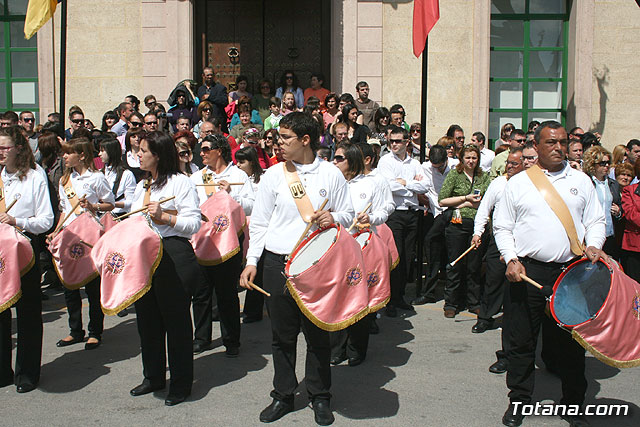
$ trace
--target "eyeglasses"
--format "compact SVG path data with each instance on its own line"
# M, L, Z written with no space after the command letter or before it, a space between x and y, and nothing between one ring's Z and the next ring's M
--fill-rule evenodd
M275 139L271 136L267 136L269 137L265 137L265 140L273 140Z
M463 136L458 136L460 137L455 137L455 140L458 141L464 141L465 139L465 137Z
M447 145L446 146L447 151L449 149L453 149L455 146L452 144L449 144Z
M526 138L516 138L515 141L519 143L524 143L526 142Z
M84 124L84 119L72 119L71 122L75 124Z
M181 157L188 157L191 153L190 151L186 150L185 151L181 151L177 154Z
M335 155L334 158L334 162L340 163L345 160L345 157L340 155Z
M293 76L292 75L288 75L287 74L286 79L293 79Z
M211 108L203 108L203 110L201 111L206 112L210 112L212 111Z
M201 146L201 152L203 153L207 153L214 149L215 148L213 148L209 146Z
M522 158L525 160L534 161L538 158L537 154L536 156L527 156L523 155Z
M264 85L259 88L263 89L270 89L270 86L266 85Z
M413 129L412 133L420 133L422 132L418 129L414 130Z
M404 142L406 140L402 139L390 139L388 140L390 144L400 144Z
M611 161L602 161L596 164L599 166L604 167L610 166Z
M140 127L144 124L141 122L130 122L133 127Z
M158 123L158 121L148 121L144 123L147 125L157 125Z
M35 118L24 118L23 121L26 122L35 122Z
M213 135L214 133L214 131L212 130L201 130L200 133L201 134L205 136L209 135Z

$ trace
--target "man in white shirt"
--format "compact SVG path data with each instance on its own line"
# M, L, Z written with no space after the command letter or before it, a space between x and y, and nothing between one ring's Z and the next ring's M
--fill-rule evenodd
M485 172L489 172L491 168L493 160L495 157L495 152L491 150L485 146L486 140L485 136L482 132L474 132L471 138L471 143L477 146L481 153L480 164L481 169Z
M396 308L412 311L413 307L404 300L405 287L410 269L415 253L415 243L417 232L418 217L422 212L419 208L417 195L426 193L428 189L426 182L423 178L424 172L419 162L408 155L407 148L409 141L409 135L407 130L393 125L388 141L391 150L390 154L380 159L377 170L389 183L397 209L390 216L386 223L392 231L400 259L398 266L391 273L391 297L386 309L386 314L394 318L397 314Z
M563 330L545 315L546 298L562 269L579 257L579 251L572 247L566 230L526 172L515 176L508 181L503 196L494 215L494 233L496 244L507 266L506 275L510 282L504 300L504 316L507 323L508 361L507 376L510 404L502 419L504 426L519 426L524 418L521 405L530 403L533 392L537 338L542 323L549 323L550 342L562 356L557 362L562 383L562 404L582 406L587 386L584 349ZM538 166L557 191L573 218L578 242L586 242L585 256L593 262L606 257L601 248L605 240L605 219L593 185L588 176L571 168L565 160L568 146L567 132L559 122L549 121L541 124L535 132L535 142L538 154ZM562 416L573 425L589 425L582 416ZM545 287L542 291L522 281L521 275L526 275Z
M447 209L439 205L438 196L447 175L451 169L448 163L446 148L435 144L430 151L430 161L423 163L427 192L422 196L425 200L424 205L428 207L428 211L426 222L431 224L425 236L425 247L429 249L428 269L424 286L417 297L412 301L413 306L436 302L435 291L440 271L447 263L447 251L444 233L447 222L443 212Z
M119 112L120 116L120 120L111 128L111 132L115 133L118 136L126 135L129 128L129 119L135 111L132 104L128 102L122 102L118 107Z

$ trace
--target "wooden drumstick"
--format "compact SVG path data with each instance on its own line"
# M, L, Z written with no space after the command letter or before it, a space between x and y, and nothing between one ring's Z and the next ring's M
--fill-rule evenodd
M292 254L306 236L313 224L313 222L312 221L307 224L307 225L304 231L298 240L293 249ZM318 210L323 210L326 205L328 201L326 198Z
M448 265L450 268L454 266L464 257L472 250L476 247L476 246L472 244L466 251L461 254L458 258Z
M52 238L56 236L61 230L63 226L63 225L68 219L76 210L82 200L85 200L85 197L81 197L83 198L77 200L77 202L73 205L71 210L67 213L63 219L59 224L52 234Z
M148 210L148 206L146 206L141 208L123 215L114 218L114 220L120 220L125 218L129 216L143 211ZM175 198L175 196L171 196L171 197L158 201L159 204L161 204L171 200Z
M219 183L211 183L207 184L196 184L196 186L220 186L223 184ZM238 185L244 185L244 183L240 182L233 182L231 183L226 183L229 185L233 185L231 186Z
M522 273L519 274L520 278L539 289L543 289L543 286L538 283L526 275Z
M14 200L10 203L8 207L6 208L5 213L9 213L8 212L17 202L19 198L20 200L21 194L19 194L19 193L14 196Z
M272 295L260 287L249 281L248 284L255 290L263 294L268 297L269 297Z
M357 222L357 216L358 216L363 213L365 213L371 208L372 204L372 202L369 202L367 206L364 209L364 210L354 217L354 219L352 224L347 231L348 232L350 233L352 229L356 226Z
M80 243L85 245L90 248L94 248L92 247L94 246L88 243L83 240L80 240Z

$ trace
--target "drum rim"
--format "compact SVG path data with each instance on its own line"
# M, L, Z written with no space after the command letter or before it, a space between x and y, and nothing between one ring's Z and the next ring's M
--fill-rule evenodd
M361 250L364 250L371 242L373 237L371 236L375 233L368 227L362 229L356 233L352 235L353 238L357 240L357 237L362 234L368 231L369 235L369 236L363 247L361 247Z
M304 247L307 244L317 235L331 228L336 228L337 230L336 239L318 261L324 257L328 253L330 249L334 247L338 239L341 232L342 227L338 223L334 223L325 227L319 228L306 237L290 255L285 265L285 274L289 277L296 277L308 270L308 268L302 272L295 275L290 275L289 271L291 263L295 258L296 256Z
M586 262L591 262L588 258L584 257L575 261L565 268L556 280L553 286L553 291L549 303L549 310L553 318L560 327L571 329L585 324L596 318L600 313L608 301L611 291L611 286L603 303L596 313L589 319L583 322L572 325L568 325L560 321L557 317L555 311L555 306L554 304L557 287L569 271L577 265ZM609 263L602 259L598 259L598 262L602 262L608 269L612 277L614 272L612 267Z

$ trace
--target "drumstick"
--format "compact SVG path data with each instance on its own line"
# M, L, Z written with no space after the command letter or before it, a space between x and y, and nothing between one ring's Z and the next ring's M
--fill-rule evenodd
M446 267L452 268L457 263L472 250L475 248L475 245L473 244L455 260Z
M125 218L131 215L144 211L148 209L148 206L146 206L141 208L123 215L114 218L114 220L120 220ZM175 198L175 196L171 196L171 197L158 201L159 204L161 204L171 200Z
M59 224L52 234L52 238L56 236L60 231L61 230L63 225L68 219L76 210L82 200L86 200L85 199L84 195L82 198L77 200L77 202L73 205L71 210L67 213L63 219Z
M263 294L268 297L269 297L272 295L260 287L249 281L248 284L255 290Z
M350 233L352 229L356 226L357 222L357 216L368 211L372 205L372 202L369 202L367 206L364 209L364 210L354 217L353 223L352 224L347 231L349 233Z
M89 247L89 248L93 248L93 245L90 244L82 240L80 240L80 243L85 245Z
M304 231L298 240L293 249L292 252L295 250L305 237L309 231L313 224L313 222L312 221L307 224L307 225ZM326 205L328 201L326 198L318 210L323 210Z
M14 199L9 205L6 209L5 212L6 213L16 204L19 199L20 199L21 195L22 194L19 193L15 194Z
M538 283L524 274L522 273L519 274L520 278L539 289L543 289L543 286Z
M223 184L219 183L211 183L207 184L196 184L196 186L220 186ZM244 185L244 183L240 182L234 182L230 183L226 183L229 185Z

